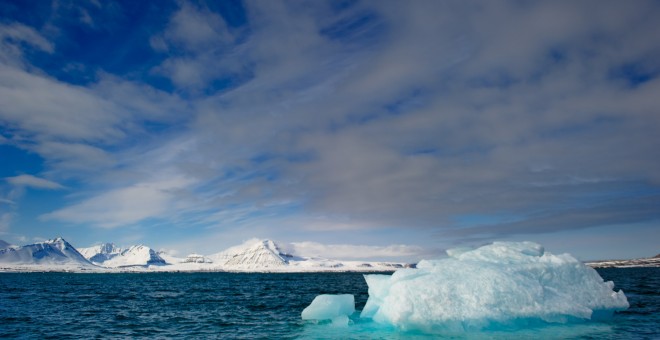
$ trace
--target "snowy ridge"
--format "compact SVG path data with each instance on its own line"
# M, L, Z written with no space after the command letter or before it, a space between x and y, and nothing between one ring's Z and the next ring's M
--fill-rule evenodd
M586 262L586 266L587 265L594 268L621 268L644 267L660 267L660 254L652 258L645 258L626 260L614 260L596 261Z
M70 244L62 238L55 239L22 246L0 249L0 265L26 266L30 267L35 266L47 266L52 265L63 266L70 270L76 268L85 269L96 267L82 255Z
M80 248L78 249L81 254L90 261L94 263L99 264L111 259L118 255L120 255L123 250L115 245L114 243L105 243L87 248Z
M136 266L165 265L166 261L161 257L152 249L143 245L138 245L132 246L127 249L118 248L114 243L104 243L102 244L86 248L80 248L80 253L87 259L97 265L109 268L116 268Z
M12 247L13 246L9 243L3 240L0 240L0 249L4 249Z
M247 242L242 245L230 248L222 252L209 256L212 261L227 267L234 267L248 269L263 268L280 267L288 265L287 255L281 252L278 246L271 240L261 240L254 242Z
M152 249L143 245L136 245L120 252L121 253L102 263L103 266L111 268L116 268L138 266L167 265L166 261L162 258Z

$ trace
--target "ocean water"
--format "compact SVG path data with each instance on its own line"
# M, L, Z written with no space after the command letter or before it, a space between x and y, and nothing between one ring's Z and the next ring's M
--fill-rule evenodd
M354 293L358 310L362 309L368 297L366 284L361 274L354 273L249 274L227 273L138 273L128 274L0 273L0 338L249 338L351 338L360 339L383 338L441 338L443 335L429 335L392 329L353 316L351 325L342 327L329 323L302 322L300 312L319 294ZM508 338L660 339L660 268L639 268L635 269L598 269L603 279L615 281L617 289L623 289L631 305L630 309L616 314L611 322L538 326L531 329L445 335L449 338Z

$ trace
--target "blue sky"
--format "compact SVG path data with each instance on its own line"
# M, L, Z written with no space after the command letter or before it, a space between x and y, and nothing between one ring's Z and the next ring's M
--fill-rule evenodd
M399 1L155 1L89 1L2 1L0 11L0 238L18 245L61 235L79 247L109 241L122 245L144 243L157 249L211 253L256 236L291 243L303 254L414 260L439 255L448 247L481 245L495 240L533 240L556 252L569 252L583 259L648 257L660 252L660 150L658 101L660 62L660 4L653 1L549 1L545 2Z

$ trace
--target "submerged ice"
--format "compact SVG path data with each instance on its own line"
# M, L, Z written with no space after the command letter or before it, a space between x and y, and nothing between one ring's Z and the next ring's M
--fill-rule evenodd
M609 318L614 312L630 307L623 291L613 292L614 283L603 280L595 270L586 266L568 254L556 255L546 252L542 246L531 242L496 242L476 249L456 249L448 251L449 257L444 259L420 261L416 269L400 269L392 275L364 275L369 288L369 298L359 317L404 330L416 330L426 332L501 329L513 329L547 323L560 323Z

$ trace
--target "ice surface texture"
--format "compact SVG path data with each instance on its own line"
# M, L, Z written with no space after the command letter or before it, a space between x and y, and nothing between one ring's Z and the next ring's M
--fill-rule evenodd
M613 282L605 282L594 269L586 266L568 254L554 255L544 251L543 246L530 242L497 242L474 250L459 249L448 251L449 258L437 260L425 260L420 262L416 269L400 269L392 275L365 275L369 290L369 298L361 314L361 318L372 318L376 322L391 325L406 330L435 331L455 331L512 328L524 327L536 323L561 323L607 317L615 311L626 309L629 305L623 291L613 292Z
M301 315L303 320L333 320L333 323L339 323L348 324L348 317L355 312L355 303L354 296L349 294L343 294L341 295L317 295L310 305L303 310Z

